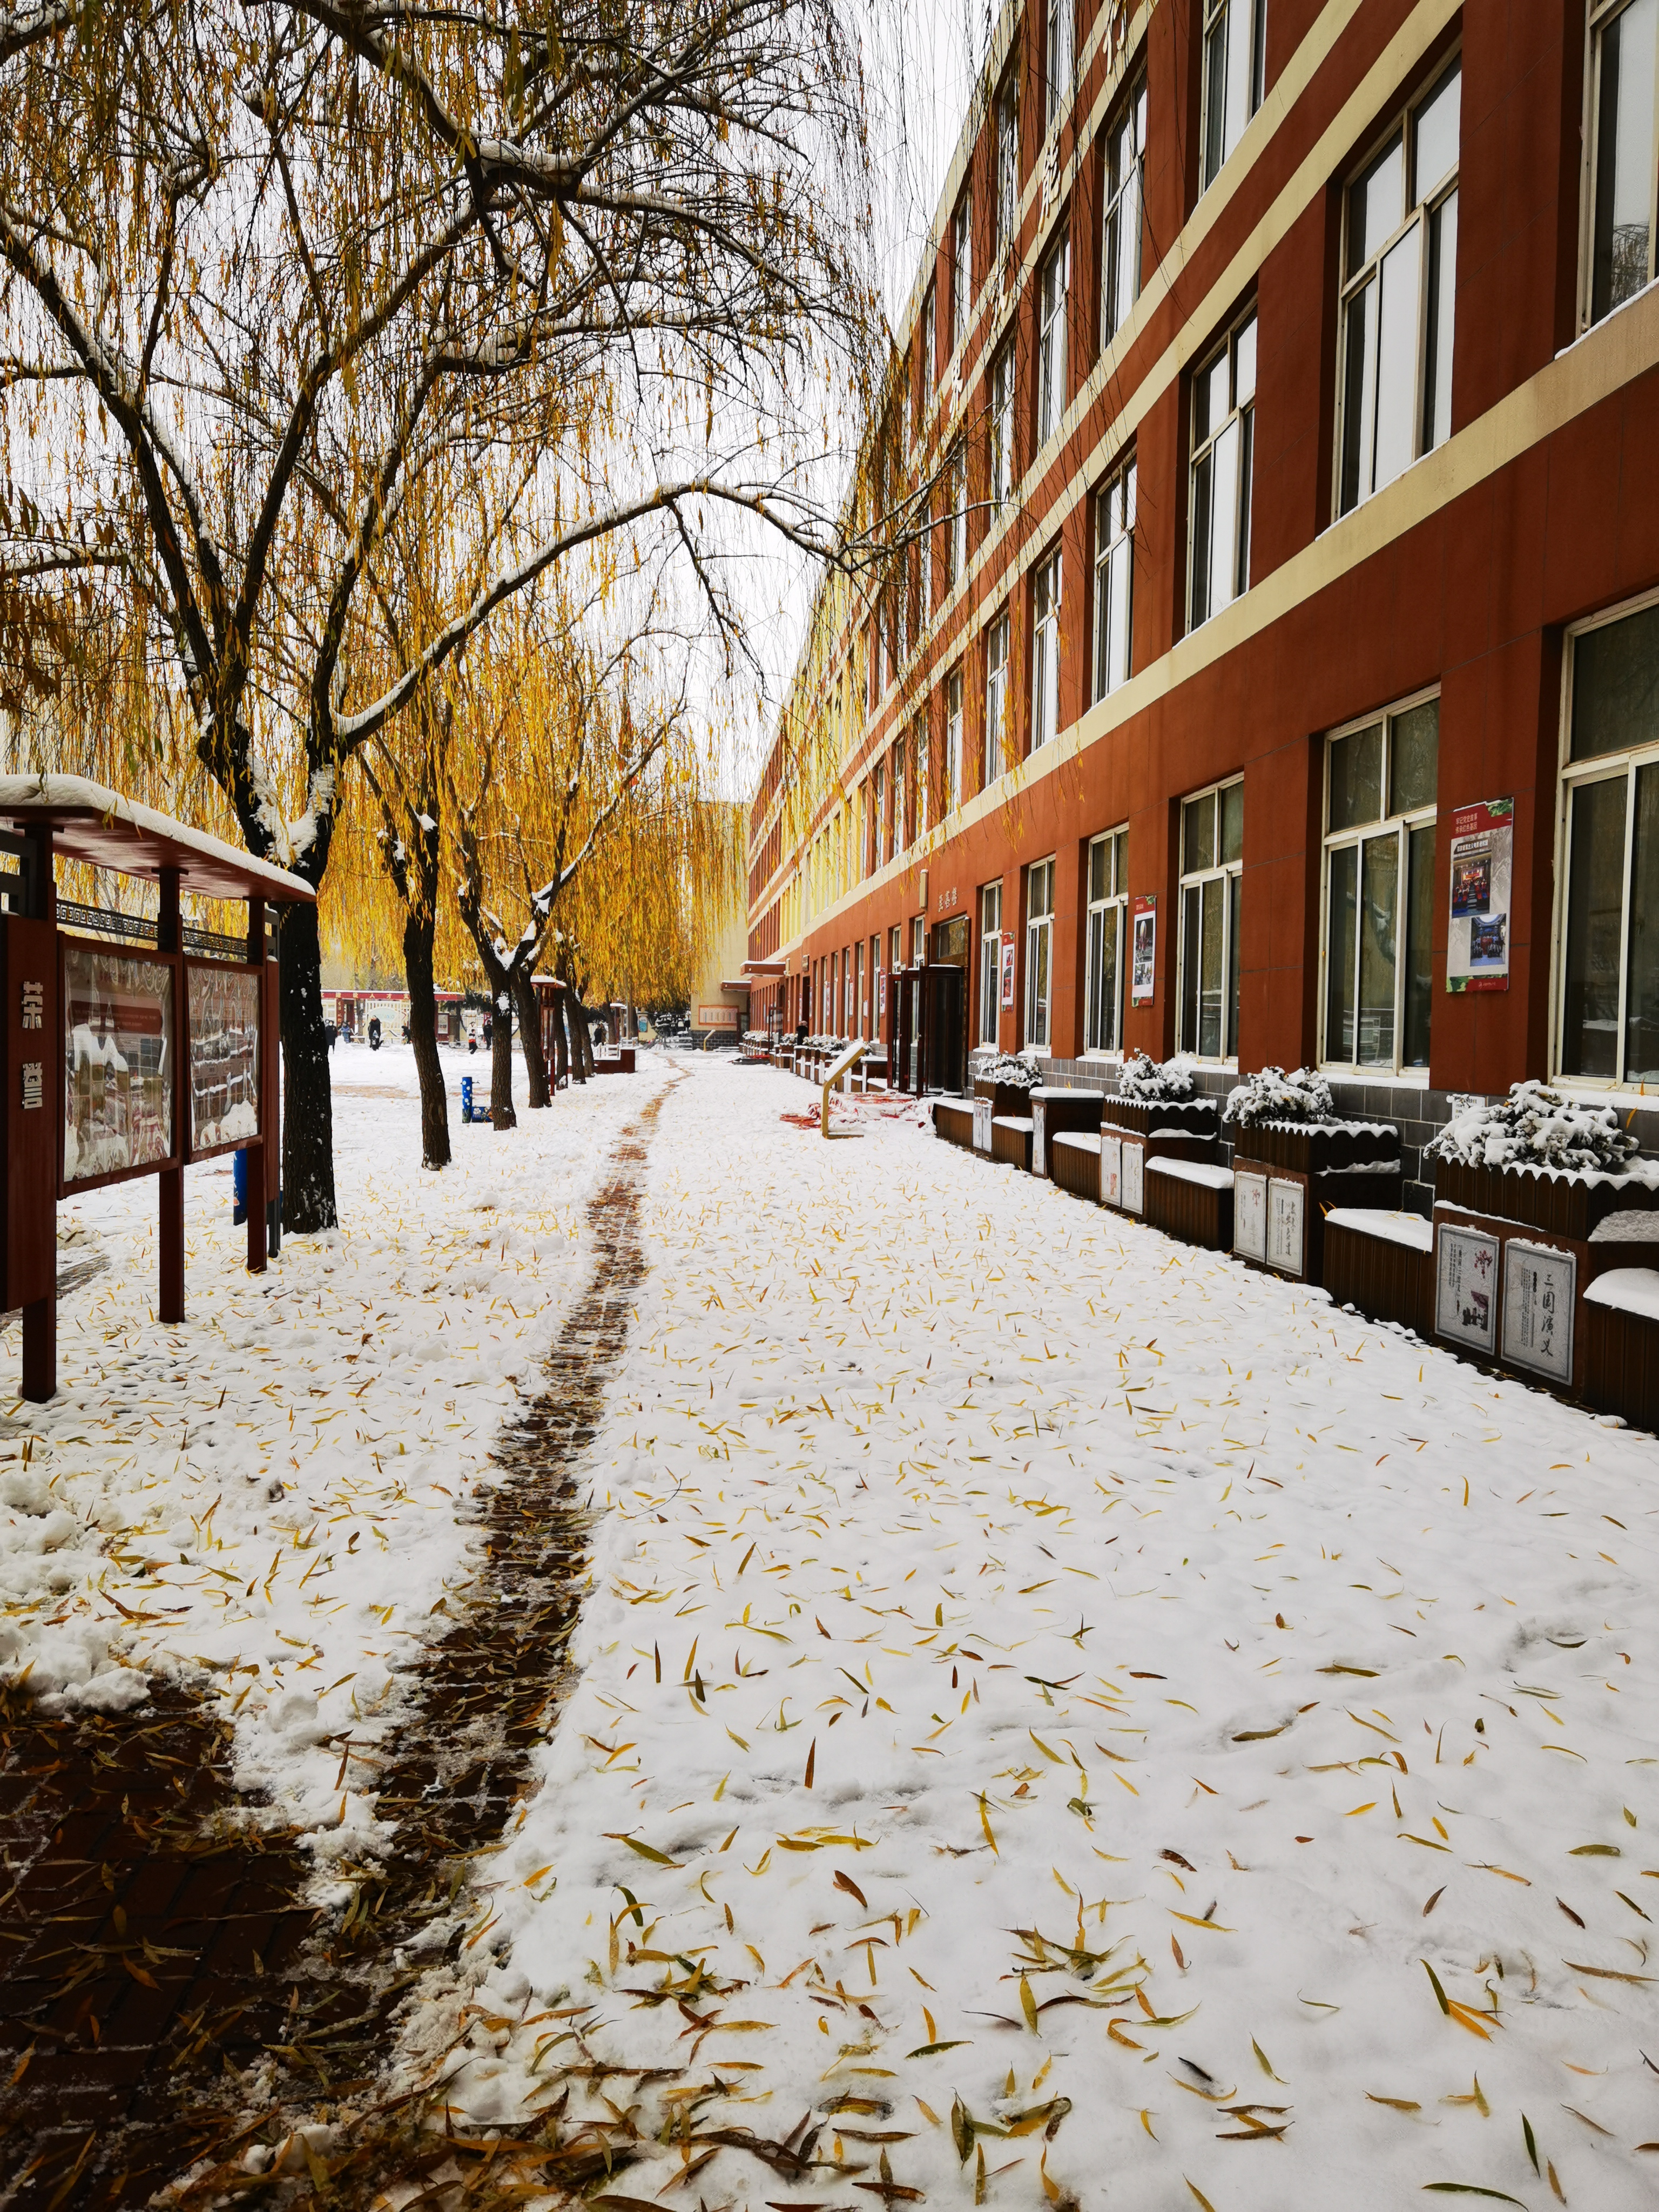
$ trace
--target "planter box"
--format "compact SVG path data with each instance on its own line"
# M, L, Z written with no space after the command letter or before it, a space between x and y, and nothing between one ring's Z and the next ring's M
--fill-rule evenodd
M1659 1273L1650 1268L1620 1267L1599 1274L1586 1291L1583 1307L1585 1344L1585 1398L1597 1411L1618 1415L1635 1427L1659 1431Z
M1095 1202L1100 1201L1102 1137L1099 1132L1062 1131L1050 1139L1049 1162L1051 1177L1057 1187Z
M1029 1171L1030 1167L1033 1130L1032 1116L1014 1115L997 1115L993 1116L991 1125L991 1156L995 1160Z
M972 1103L960 1099L937 1098L931 1103L935 1134L945 1141L971 1151L974 1144L974 1118Z
M1233 1231L1233 1171L1215 1163L1165 1157L1152 1157L1146 1162L1146 1218L1148 1224L1182 1241L1224 1253L1231 1247Z
M1234 1143L1235 1197L1233 1252L1253 1267L1315 1283L1323 1281L1324 1216L1330 1208L1399 1210L1401 1186L1399 1131L1394 1125L1362 1122L1323 1124L1274 1123L1239 1129Z
M631 1074L635 1072L635 1048L630 1045L609 1053L595 1054L593 1072L597 1075L623 1073Z
M1205 1097L1183 1103L1146 1103L1109 1095L1103 1101L1103 1121L1146 1136L1161 1131L1202 1139L1217 1139L1220 1132L1215 1101Z
M1435 1164L1435 1200L1479 1214L1525 1224L1565 1238L1585 1242L1611 1214L1653 1209L1659 1205L1659 1189L1643 1175L1593 1175L1537 1168L1486 1168L1438 1158Z
M1437 1197L1434 1206L1435 1335L1451 1347L1567 1395L1584 1396L1589 1388L1589 1338L1585 1300L1594 1284L1607 1274L1659 1268L1659 1213L1650 1207L1596 1204L1593 1194L1605 1184L1575 1177L1601 1217L1587 1237L1573 1237L1513 1218L1486 1214ZM1537 1194L1534 1177L1516 1177L1522 1198ZM1629 1198L1632 1178L1610 1178L1614 1190ZM1568 1210L1568 1194L1558 1191L1548 1202Z
M1396 1322L1425 1337L1432 1334L1434 1301L1432 1224L1417 1215L1381 1209L1334 1208L1324 1217L1322 1281L1336 1305L1352 1305L1371 1320Z
M1101 1203L1139 1218L1144 1213L1145 1175L1148 1163L1154 1158L1176 1159L1218 1165L1218 1139L1161 1127L1144 1135L1106 1119L1101 1126Z
M994 1115L1024 1116L1029 1115L1031 1090L1028 1087L1006 1083L993 1084L983 1079L975 1079L974 1097L990 1101Z
M1098 1091L1041 1085L1031 1092L1030 1109L1033 1123L1032 1172L1040 1177L1050 1175L1049 1147L1054 1136L1063 1131L1097 1132L1101 1125L1103 1098Z

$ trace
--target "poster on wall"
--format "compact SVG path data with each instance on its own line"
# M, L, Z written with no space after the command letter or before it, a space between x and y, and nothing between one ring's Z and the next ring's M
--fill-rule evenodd
M1132 902L1132 924L1131 1004L1151 1003L1155 994L1156 935L1157 932L1156 894L1136 896Z
M244 1144L259 1134L259 976L250 970L191 963L187 969L191 1137L191 1152L198 1155L232 1144Z
M1001 936L1000 1006L1003 1010L1012 1010L1015 1005L1015 940L1013 933L1006 930Z
M65 1079L64 1180L69 1182L159 1167L173 1155L174 1029L172 968L161 963L107 952L91 945L70 943L64 951Z
M1458 808L1453 813L1450 852L1450 900L1447 954L1447 991L1453 993L1506 991L1509 981L1514 801L1509 797Z

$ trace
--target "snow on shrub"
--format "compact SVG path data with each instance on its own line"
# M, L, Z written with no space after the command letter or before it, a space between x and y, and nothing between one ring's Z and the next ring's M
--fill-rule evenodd
M1425 1154L1465 1164L1495 1167L1534 1165L1586 1172L1621 1174L1639 1148L1637 1138L1620 1127L1614 1109L1575 1103L1536 1079L1513 1085L1507 1098L1491 1103L1478 1102L1455 1115L1425 1148Z
M1191 1099L1194 1093L1194 1060L1183 1054L1159 1065L1144 1052L1137 1052L1126 1060L1120 1083L1120 1094L1126 1098L1149 1103L1176 1103Z
M1306 1066L1288 1073L1280 1066L1267 1066L1250 1076L1230 1092L1224 1112L1224 1121L1248 1128L1273 1122L1324 1123L1335 1119L1334 1099L1328 1081Z
M1025 1089L1035 1087L1040 1080L1039 1072L1034 1064L1020 1057L1006 1054L999 1056L980 1069L980 1079L995 1084Z

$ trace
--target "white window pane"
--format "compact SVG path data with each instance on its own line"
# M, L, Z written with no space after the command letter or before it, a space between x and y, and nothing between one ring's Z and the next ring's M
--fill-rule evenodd
M1377 279L1375 276L1348 301L1345 320L1346 352L1344 398L1344 447L1340 507L1344 513L1370 495L1374 485L1376 382L1376 374Z
M1380 250L1404 219L1404 155L1402 137L1397 134L1351 190L1349 207L1348 270L1353 275Z
M1237 333L1234 342L1234 404L1242 407L1254 398L1256 380L1257 323L1254 313Z
M1419 111L1416 118L1415 203L1419 204L1431 195L1458 162L1461 101L1461 64L1454 68Z
M1379 488L1400 474L1413 458L1416 416L1422 226L1416 223L1389 252L1382 264L1374 488Z
M1648 281L1654 162L1654 96L1656 37L1659 33L1659 0L1635 0L1607 25L1600 40L1592 313L1596 319L1643 288Z
M1251 114L1255 0L1230 0L1226 29L1226 80L1223 157L1224 161L1237 143Z
M1211 537L1207 599L1209 611L1212 613L1229 605L1235 595L1234 579L1236 572L1240 433L1237 420L1230 422L1214 446Z
M1127 538L1119 540L1110 558L1109 657L1109 688L1115 689L1126 680L1128 672L1131 543Z

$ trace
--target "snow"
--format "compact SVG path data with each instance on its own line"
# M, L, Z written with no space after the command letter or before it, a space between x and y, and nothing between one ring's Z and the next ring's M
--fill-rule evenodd
M1408 1212L1381 1209L1334 1207L1327 1209L1325 1215L1326 1226L1343 1228L1407 1245L1427 1254L1432 1248L1432 1224L1428 1219Z
M1102 1148L1102 1138L1099 1133L1060 1131L1055 1133L1049 1140L1051 1146L1066 1146L1082 1152L1089 1152L1098 1157Z
M1437 2184L1551 2203L1522 2124L1569 2204L1630 2212L1652 2203L1658 1869L1652 1443L1332 1306L1326 1294L1245 1268L933 1139L919 1101L847 1100L851 1148L798 1125L812 1091L774 1070L687 1055L652 1139L641 1218L650 1274L586 1478L597 1513L572 1686L538 1759L541 1787L457 1905L478 1923L463 1965L429 1974L394 2063L407 2079L442 2063L457 2123L493 2126L568 2098L559 2126L618 2145L621 2199L763 2206L914 2190L935 2204L1271 2207L1409 2203ZM235 1723L239 1770L309 1830L320 1867L374 1845L373 1800L333 1786L344 1730L371 1749L436 1604L455 1602L471 1571L457 1507L586 1263L580 1211L610 1144L666 1069L562 1096L508 1139L456 1126L458 1167L422 1177L408 1054L334 1057L343 1226L335 1240L291 1240L263 1283L240 1273L225 1163L191 1174L191 1322L152 1323L153 1188L129 1184L64 1208L113 1262L64 1306L64 1399L0 1441L6 1636L57 1700L120 1703L142 1666L208 1668ZM715 2131L787 2140L807 2114L822 2165L796 2184Z
M782 1121L806 1094L784 1074L697 1061L662 1111L642 1222L652 1267L625 1375L591 1460L599 1522L574 1687L541 1759L543 1785L491 1869L488 2022L448 2085L458 2112L487 2125L556 2101L635 2154L614 2187L651 2202L708 2151L695 2190L709 2204L835 2201L890 2181L940 2204L988 2203L1253 2208L1407 2202L1445 2182L1553 2203L1528 2156L1521 2116L1570 2203L1621 2212L1651 2204L1656 2110L1655 1826L1652 1444L1331 1306L1329 1299L1125 1220L870 1111L855 1153ZM787 2139L809 2113L823 2168L793 2185L713 2130ZM561 2075L567 2057L660 2074L600 2077Z
M1164 1175L1218 1190L1231 1190L1233 1184L1233 1170L1220 1164L1160 1157L1146 1161L1146 1173Z
M1587 1287L1584 1295L1587 1302L1659 1322L1659 1272L1641 1268L1616 1268L1600 1275Z
M468 1055L444 1054L457 1164L440 1176L421 1173L418 1093L410 1050L337 1047L331 1058L341 1229L330 1238L289 1238L263 1279L245 1273L246 1231L232 1225L232 1164L228 1156L186 1170L186 1324L169 1330L155 1325L155 1183L145 1177L61 1203L59 1241L107 1257L108 1267L59 1304L59 1395L49 1407L15 1406L0 1434L0 1674L27 1674L48 1709L119 1709L142 1702L149 1673L178 1671L208 1681L235 1722L238 1783L270 1790L278 1814L309 1830L319 1864L374 1844L373 1803L335 1786L343 1734L367 1748L395 1722L404 1675L433 1614L469 1577L473 1534L457 1517L518 1389L526 1389L586 1263L583 1206L617 1131L660 1076L568 1091L508 1138L460 1124L455 1101ZM0 1343L9 1386L16 1377L20 1335L15 1317Z

